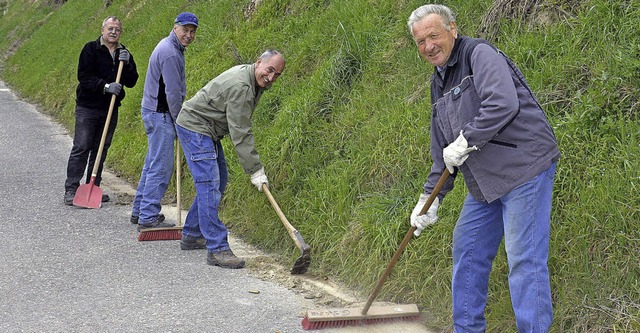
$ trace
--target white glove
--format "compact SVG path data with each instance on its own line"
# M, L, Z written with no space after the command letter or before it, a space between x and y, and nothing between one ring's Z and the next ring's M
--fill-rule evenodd
M454 168L463 164L468 157L468 155L471 151L478 150L477 146L468 147L468 143L463 135L463 131L461 130L459 135L455 141L443 149L443 157L446 167L452 175L455 171Z
M264 171L264 167L262 167L262 168L251 175L251 183L255 186L256 186L258 190L262 192L262 184L264 183L268 184L268 180Z
M416 237L420 235L423 230L429 225L434 224L438 220L437 211L439 204L439 199L437 196L425 214L421 215L418 215L426 203L429 196L425 194L421 194L419 200L414 209L412 213L410 218L411 226L416 228L414 234Z

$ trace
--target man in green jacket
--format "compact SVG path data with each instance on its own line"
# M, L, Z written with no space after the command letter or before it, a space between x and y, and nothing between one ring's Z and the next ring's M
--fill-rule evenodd
M228 181L228 173L221 140L227 133L232 141L239 160L245 172L250 175L251 183L261 191L261 186L268 181L258 154L255 149L251 123L251 116L263 92L271 86L281 74L285 67L285 60L281 52L269 49L262 54L255 63L235 66L224 72L209 82L189 100L184 103L176 122L177 133L184 151L195 184L196 196L187 216L182 232L181 249L190 250L202 247L202 239L206 240L207 256L207 263L225 268L243 268L246 261L235 256L228 245L227 228L218 217L218 208Z

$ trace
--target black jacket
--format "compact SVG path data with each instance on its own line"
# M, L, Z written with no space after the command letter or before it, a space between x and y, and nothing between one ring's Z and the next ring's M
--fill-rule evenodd
M97 40L88 42L83 48L80 54L77 75L79 83L76 92L76 104L79 106L103 111L105 115L109 107L112 95L108 93L104 94L104 88L105 84L115 82L119 63L117 60L119 55L120 49L116 50L115 61L111 56L106 46L101 45L99 37ZM124 65L120 81L121 85L131 88L135 86L139 77L133 55L131 55L129 63ZM115 108L119 107L121 101L125 96L125 89L122 90L116 99Z

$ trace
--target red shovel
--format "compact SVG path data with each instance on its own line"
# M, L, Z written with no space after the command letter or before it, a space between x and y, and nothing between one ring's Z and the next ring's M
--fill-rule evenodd
M112 95L112 96L108 112L100 143L93 169L90 181L88 184L80 185L77 190L72 205L87 208L100 208L102 200L102 191L99 186L95 186L95 181L102 156L105 141L116 99L116 95ZM115 83L119 83L123 68L124 62L120 61Z

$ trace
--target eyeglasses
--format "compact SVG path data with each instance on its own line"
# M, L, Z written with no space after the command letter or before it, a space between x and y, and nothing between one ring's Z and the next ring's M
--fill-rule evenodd
M122 32L121 28L114 27L110 27L105 29L109 32L121 33Z

